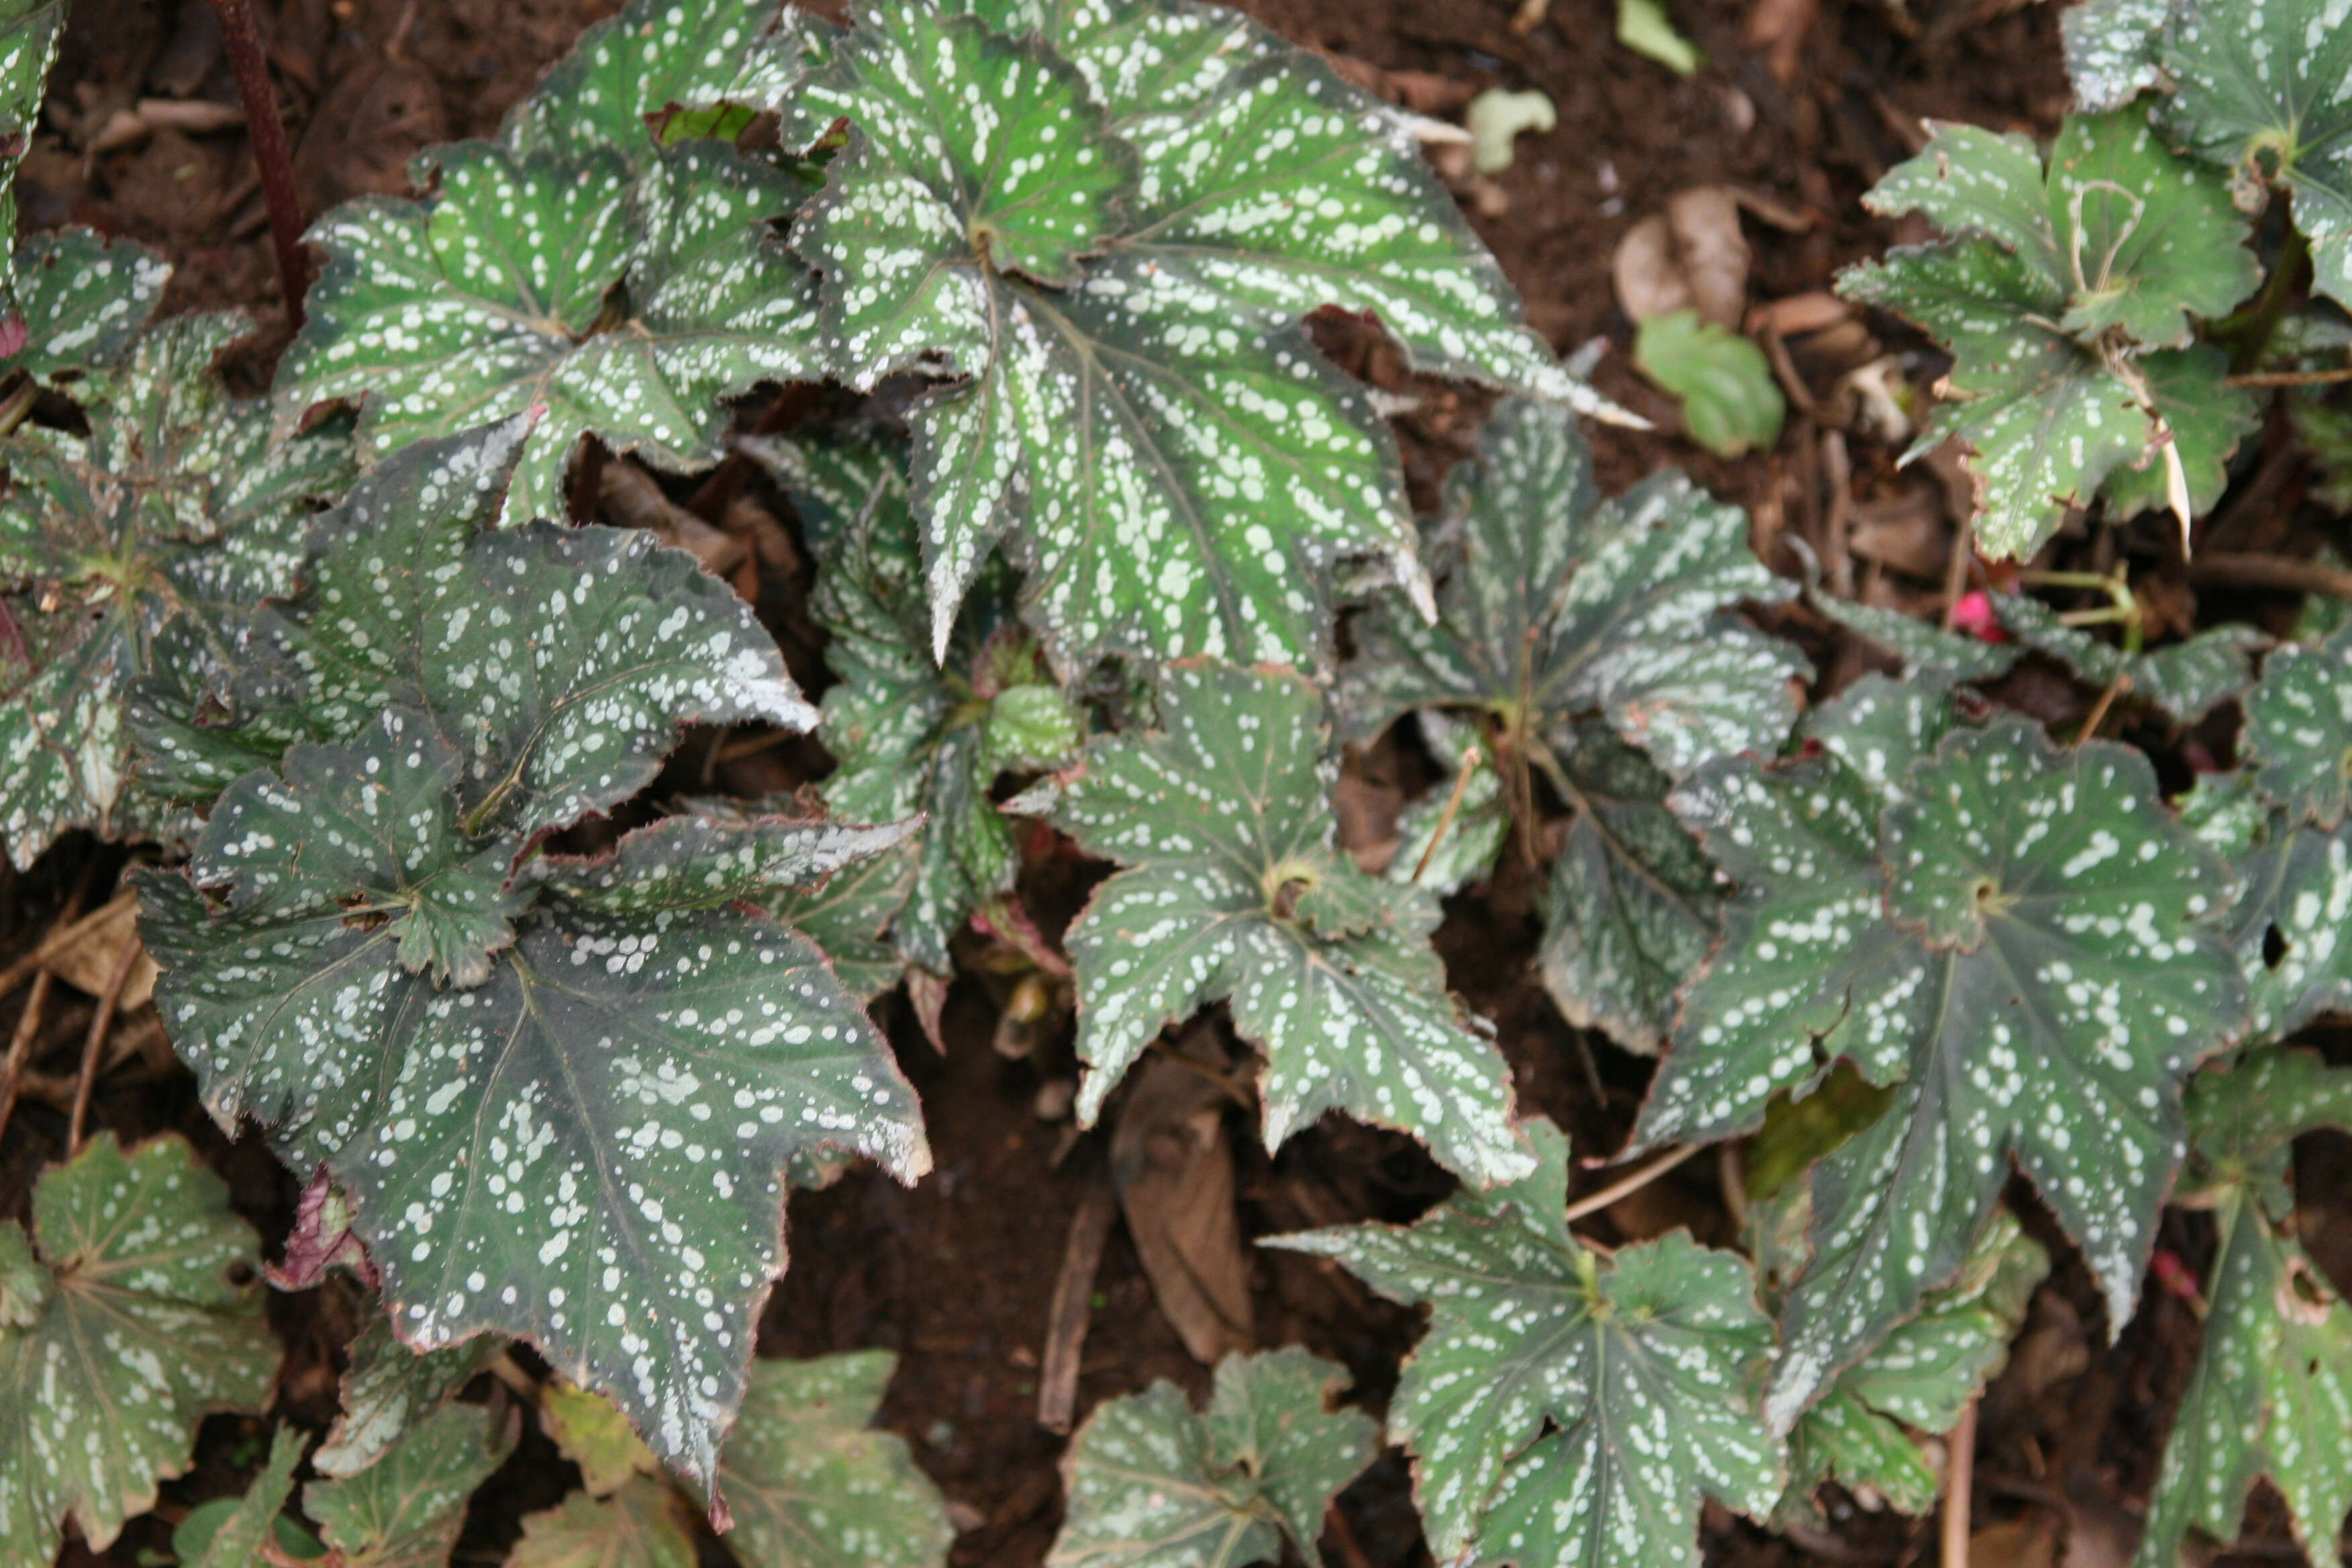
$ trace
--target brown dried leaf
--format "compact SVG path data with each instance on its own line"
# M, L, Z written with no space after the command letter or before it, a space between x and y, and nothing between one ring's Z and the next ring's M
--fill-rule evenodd
M1154 1055L1141 1068L1111 1141L1111 1168L1129 1233L1161 1310L1196 1360L1212 1366L1228 1353L1253 1349L1248 1267L1235 1206L1234 1162L1223 1114L1231 1098L1212 1068Z

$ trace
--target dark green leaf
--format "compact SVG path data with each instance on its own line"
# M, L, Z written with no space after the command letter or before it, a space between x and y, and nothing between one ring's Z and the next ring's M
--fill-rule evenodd
M664 1481L636 1477L609 1498L573 1492L557 1507L525 1516L522 1534L508 1562L508 1568L696 1568L698 1559L696 1541L686 1526L676 1492Z
M467 1500L500 1466L513 1444L512 1434L495 1431L489 1411L478 1405L446 1405L406 1432L373 1466L353 1479L314 1481L304 1488L301 1510L320 1525L323 1541L337 1552L336 1568L446 1568L465 1521Z
M30 236L17 251L14 266L15 297L27 331L25 348L11 359L0 359L0 369L22 369L37 381L49 382L75 374L107 370L116 364L159 304L171 268L166 261L132 239L109 240L89 229L78 227Z
M2130 694L2153 703L2177 723L2193 723L2224 702L2242 694L2252 683L2252 660L2272 640L2254 626L2233 623L2210 627L2182 641L2146 653L2129 653L2079 628L2064 625L2056 613L2038 600L2021 595L1996 595L1991 602L2002 626L2023 645L2061 663L2091 687L2104 689L2127 676Z

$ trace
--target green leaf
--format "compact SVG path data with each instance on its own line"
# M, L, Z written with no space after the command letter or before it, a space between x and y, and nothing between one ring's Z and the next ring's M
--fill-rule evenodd
M26 346L12 358L0 358L0 370L21 369L37 381L53 383L79 373L103 372L116 365L156 309L172 269L166 261L132 239L109 240L89 229L78 227L30 236L18 249L14 263L14 295L27 329Z
M400 1342L390 1320L379 1310L368 1314L348 1352L349 1361L340 1388L340 1411L327 1438L311 1456L311 1467L324 1477L351 1478L373 1465L414 1426L453 1398L504 1350L502 1342L492 1336L479 1336L443 1350L419 1352Z
M1885 216L1920 211L1954 237L1847 271L1841 291L1909 318L1945 342L1956 358L1943 388L1950 398L1922 434L1918 450L1952 437L1967 444L1979 489L1978 539L1990 554L2024 559L2042 547L2072 505L2083 505L2126 464L2165 470L2160 448L2176 436L2191 493L2217 490L2221 460L2248 426L2246 404L2222 385L2222 357L2197 349L2165 358L2146 352L2188 345L2191 316L2221 316L2252 290L2259 273L2224 184L2166 151L2137 111L2069 117L2043 168L2028 140L1961 126L1939 126L1927 149L1890 174L1866 200ZM2121 484L2117 510L2126 513L2150 503L2154 479Z
M1160 689L1160 731L1091 741L1079 765L1015 806L1040 810L1087 850L1128 867L1099 887L1065 939L1078 976L1078 1054L1088 1066L1076 1102L1082 1122L1090 1124L1118 1079L1164 1027L1225 1000L1239 1035L1265 1047L1269 1063L1261 1087L1264 1139L1269 1150L1331 1108L1414 1133L1448 1166L1480 1185L1524 1173L1528 1159L1509 1121L1510 1085L1490 1042L1463 1026L1428 940L1440 914L1428 894L1366 878L1333 842L1336 773L1323 701L1310 683L1290 673L1189 660L1163 668Z
M1720 457L1738 457L1753 447L1769 448L1777 441L1786 415L1786 403L1762 350L1749 339L1699 316L1695 309L1684 308L1646 318L1639 325L1633 352L1636 364L1653 382L1679 400L1689 436L1704 448Z
M897 1363L888 1352L865 1351L801 1361L755 1360L740 1419L722 1451L719 1475L736 1518L726 1542L746 1568L943 1568L954 1532L940 1495L896 1434L869 1429Z
M508 1561L507 1568L696 1568L698 1548L682 1520L677 1494L666 1482L636 1477L606 1498L573 1492L559 1505L524 1517L522 1536Z
M506 116L499 140L517 155L582 156L609 148L639 170L656 162L656 141L646 121L667 110L704 110L726 107L759 111L779 101L803 68L806 23L796 9L766 0L633 0L617 14L582 31L571 52Z
M316 1481L304 1487L301 1510L320 1525L322 1540L337 1552L337 1568L445 1568L464 1523L467 1499L502 1464L513 1443L512 1434L495 1431L489 1411L480 1405L450 1405L441 1408L405 1433L375 1464L355 1478Z
M2266 183L2292 192L2294 222L2310 242L2315 288L2341 301L2352 299L2352 116L2336 89L2352 68L2352 29L2340 11L2317 0L2268 0L2256 6L2176 5L2158 54L2174 89L2158 110L2168 131L2195 154L2226 169L2242 205L2255 209Z
M1753 1403L1772 1343L1744 1259L1696 1246L1683 1232L1622 1248L1606 1267L1566 1228L1567 1141L1548 1121L1525 1124L1539 1159L1533 1175L1483 1194L1464 1190L1411 1226L1356 1226L1274 1238L1267 1244L1335 1258L1391 1300L1431 1307L1430 1330L1403 1373L1390 1415L1390 1436L1414 1455L1414 1489L1434 1557L1468 1565L1576 1562L1696 1568L1696 1522L1703 1496L1762 1519L1783 1489L1780 1460Z
M2169 16L2174 0L2086 0L2063 12L2060 17L2067 71L2079 110L2094 112L2120 108L2161 79L2157 56L2158 35Z
M1911 679L1943 683L1991 681L2009 672L2021 656L2021 647L2011 642L1988 642L1975 637L1945 629L1902 611L1838 598L1816 590L1808 600L1821 614L1898 658Z
M541 889L573 909L608 915L650 915L715 909L815 888L843 867L885 853L906 841L919 824L910 820L882 826L864 826L806 817L742 816L719 820L681 815L623 835L609 857L587 859L551 857L532 861L516 879L521 886Z
M266 1466L241 1498L218 1500L228 1505L225 1511L198 1526L202 1507L175 1529L172 1539L173 1554L185 1568L247 1568L265 1560L263 1547L281 1538L286 1522L279 1516L293 1489L293 1472L302 1459L307 1439L299 1428L281 1426L276 1430Z
M2246 700L2243 747L2255 769L2259 788L2298 823L2308 821L2324 829L2334 829L2346 820L2347 802L2352 802L2352 631L2343 631L2316 647L2294 645L2279 649L2266 662L2261 682Z
M604 1396L559 1379L543 1385L539 1413L542 1428L564 1456L579 1468L586 1492L600 1499L616 1491L635 1475L659 1475L659 1463L635 1433L617 1406Z
M2331 1068L2311 1050L2281 1047L2251 1051L2225 1069L2206 1070L2192 1080L2186 1099L2191 1131L2190 1157L2178 1198L2185 1202L2210 1203L2230 1187L2247 1187L2275 1221L2287 1222L2293 1211L2286 1186L2291 1144L2303 1134L2323 1129L2352 1132L2352 1069Z
M908 961L937 975L951 971L948 944L982 901L1011 890L1021 864L1012 828L990 793L1003 771L1033 771L1066 763L1083 738L1083 722L1013 615L1012 583L1002 568L984 571L957 618L943 660L934 660L929 644L930 617L900 450L872 439L845 441L775 441L758 449L803 516L824 519L811 614L830 635L827 661L840 681L824 694L820 736L839 765L821 787L832 809L856 820L925 818L913 886L894 923L894 943Z
M1618 0L1615 34L1620 43L1675 71L1678 76L1688 77L1695 72L1703 59L1695 47L1675 30L1661 0Z
M2215 346L2199 345L2184 350L2154 352L2139 361L2137 367L2155 407L2160 410L2193 516L2202 516L2219 502L2229 482L2228 463L2243 440L2260 428L2263 404L2255 391L2228 384L2226 356ZM2111 521L2122 521L2143 513L2170 510L2174 501L2168 490L2172 477L2160 445L2109 474L2100 489Z
M158 1138L127 1152L102 1131L68 1163L46 1169L33 1193L33 1249L14 1220L0 1220L0 1266L11 1281L0 1323L0 1562L45 1564L55 1558L68 1513L91 1551L104 1552L130 1518L154 1504L159 1481L184 1473L192 1463L197 1422L210 1410L257 1408L267 1398L278 1364L278 1345L262 1320L257 1237L229 1208L226 1188L178 1137ZM37 1293L30 1275L37 1267L47 1277Z
M2061 752L2020 718L1951 732L1946 698L1875 684L1828 708L1807 726L1821 750L1775 768L1727 761L1685 782L1675 804L1740 889L1725 910L1725 943L1692 984L1635 1133L1637 1147L1752 1131L1775 1091L1808 1091L1840 1057L1894 1094L1884 1114L1813 1168L1813 1256L1781 1314L1784 1352L1766 1409L1781 1428L1957 1270L1990 1216L2012 1156L2084 1251L2116 1329L2130 1316L2163 1195L2182 1152L2179 1084L2189 1069L2243 1027L2244 989L2216 927L2227 872L2162 808L2145 757L2103 743Z
M1349 1381L1343 1368L1293 1347L1255 1355L1229 1355L1217 1365L1209 1409L1196 1414L1180 1389L1165 1382L1097 1406L1074 1439L1066 1465L1068 1504L1065 1522L1047 1558L1048 1568L1234 1568L1279 1557L1286 1534L1309 1563L1320 1568L1319 1539L1329 1500L1371 1461L1377 1444L1376 1424L1358 1411L1330 1408L1332 1397Z
M329 259L307 300L309 321L280 363L272 392L283 424L323 399L363 399L357 437L370 458L544 407L523 448L501 518L565 518L563 475L584 435L676 472L710 464L722 457L730 398L762 380L816 380L828 367L815 348L811 303L802 273L763 235L763 222L792 211L799 194L788 177L711 143L664 151L635 178L616 152L521 158L492 143L464 142L432 152L439 192L419 202L371 196L335 209L310 234Z
M1341 556L1380 557L1410 589L1421 586L1395 447L1360 386L1323 360L1300 323L1325 305L1378 316L1418 369L1466 375L1605 410L1522 323L1507 285L1391 113L1253 24L1187 0L1021 5L922 1L867 12L829 66L813 74L787 115L786 143L798 151L848 119L854 134L794 238L821 271L828 347L861 387L897 369L965 375L915 405L911 491L934 616L931 644L943 650L958 607L999 540L1027 576L1027 611L1066 673L1107 652L1320 662L1328 647L1328 569Z
M910 897L921 849L910 840L895 849L843 868L815 889L770 893L753 902L814 942L829 960L845 991L867 1005L898 983L907 962L883 935Z
M1418 885L1442 899L1487 877L1509 835L1511 826L1504 782L1490 755L1481 749L1449 826L1444 817L1454 786L1444 781L1402 809L1396 823L1401 843L1385 873L1390 880ZM1458 776L1468 750L1479 734L1475 727L1432 708L1418 714L1422 738L1450 777ZM1442 828L1444 837L1431 843Z
M66 9L65 0L14 0L0 21L0 257L15 250L16 216L12 182L41 114L47 75L63 32ZM5 269L0 269L0 304L5 304Z
M2059 662L2089 686L2104 689L2127 676L2130 694L2153 703L2177 723L2191 724L2253 685L2253 659L2272 640L2257 628L2235 622L2205 629L2185 640L2146 653L2129 653L2060 619L2057 613L2040 601L2022 595L1995 595L1991 604L2003 626L2023 645Z
M117 836L164 829L168 819L130 786L131 738L125 710L130 689L155 668L158 647L180 640L217 656L240 609L292 586L309 500L339 492L352 474L349 439L333 426L272 450L263 405L231 399L207 368L215 353L250 326L241 314L181 316L139 340L117 370L83 384L88 435L24 426L0 443L12 484L0 510L0 840L17 865L27 865L60 834L78 826Z

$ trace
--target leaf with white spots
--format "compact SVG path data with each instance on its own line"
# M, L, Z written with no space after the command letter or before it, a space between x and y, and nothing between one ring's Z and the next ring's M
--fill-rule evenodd
M1696 1568L1697 1515L1705 1497L1761 1520L1783 1490L1779 1445L1768 1435L1754 1403L1772 1346L1769 1324L1754 1304L1752 1274L1743 1258L1696 1246L1683 1232L1622 1248L1607 1263L1577 1242L1565 1222L1568 1142L1546 1121L1524 1128L1538 1152L1538 1171L1521 1182L1484 1194L1461 1192L1411 1226L1358 1226L1273 1238L1268 1244L1336 1258L1387 1298L1431 1307L1430 1330L1404 1369L1390 1415L1390 1435L1414 1456L1414 1490L1433 1554L1441 1562L1541 1568L1578 1562L1605 1568Z
M2011 641L1989 642L1963 633L1947 630L1899 610L1852 601L1816 592L1808 600L1820 613L1872 644L1896 657L1911 679L1945 684L1998 679L2015 665L2022 651Z
M2142 357L2135 367L2147 388L2149 402L2163 415L2164 430L2158 444L2109 474L2100 489L2109 521L2117 522L2144 513L2172 514L2174 474L2166 451L2179 461L2179 478L2193 516L2205 516L2220 500L2230 481L2230 462L2243 441L2261 428L2263 404L2257 391L2228 384L2226 356L2217 346L2200 345L2181 351L2162 351Z
M1978 540L1990 554L2024 559L2041 549L2072 505L2087 505L2111 476L2146 463L2159 474L2172 420L2195 436L2179 446L2183 459L2197 458L2190 489L2215 489L2219 462L2242 432L2246 405L2221 384L2226 365L2214 352L2189 347L2191 316L2221 316L2252 290L2259 273L2223 182L2165 149L2138 111L2069 117L2044 164L2027 140L1962 126L1938 126L1927 150L1890 173L1867 200L1885 216L1922 212L1952 237L1847 271L1840 290L1916 321L1951 350L1956 363L1940 388L1948 397L1920 437L1920 450L1951 437L1965 443L1979 490ZM2125 481L2122 510L2147 504L2138 475Z
M132 239L108 239L89 229L77 227L29 236L15 256L14 295L26 329L26 345L14 357L0 357L0 370L21 369L39 382L53 383L74 374L111 369L154 312L172 268L166 261Z
M1309 1563L1321 1568L1318 1542L1330 1500L1371 1461L1377 1444L1377 1426L1360 1411L1331 1408L1332 1397L1348 1381L1344 1368L1292 1347L1254 1355L1230 1354L1217 1365L1210 1407L1197 1414L1178 1387L1165 1382L1097 1406L1074 1438L1065 1460L1067 1515L1046 1560L1049 1568L1234 1568L1279 1558L1286 1534Z
M889 1352L864 1351L800 1361L755 1360L741 1416L720 1455L719 1478L735 1517L725 1541L745 1568L943 1568L953 1532L940 1493L916 1464L903 1438L870 1426L897 1363Z
M65 27L66 0L14 0L0 16L0 256L9 256L16 248L16 213L13 181L41 113L48 74ZM0 268L0 307L5 307L6 268Z
M931 657L930 616L900 452L873 439L777 441L762 449L769 468L820 536L812 616L830 635L826 660L840 681L824 694L819 734L839 766L820 786L833 811L856 820L896 820L919 812L925 818L912 888L892 927L895 944L908 961L937 975L951 971L948 943L985 900L1011 891L1021 863L1012 825L997 809L992 791L1002 773L1034 771L1066 763L1083 736L1082 718L1051 677L1038 645L1014 618L1011 576L995 564L984 572L957 616L943 661Z
M2249 209L2260 207L2263 186L2274 184L2292 194L2294 222L2310 243L2315 289L2341 301L2352 300L2352 112L2341 87L2352 68L2352 19L2332 0L2176 0L2157 55L2174 89L2157 110L2166 129L2197 155L2227 171L2231 187Z
M489 1410L478 1405L446 1405L405 1433L379 1461L356 1477L314 1481L303 1488L302 1511L317 1522L337 1568L446 1568L465 1521L467 1499L503 1462L514 1441L511 1433L496 1430Z
M2119 108L2161 79L2157 56L2158 37L2169 16L2174 0L2086 0L2062 12L2060 18L2067 71L2078 109L2093 112Z
M293 585L310 500L339 493L352 473L348 434L333 425L273 449L264 405L230 398L207 368L215 353L249 326L241 314L181 316L141 338L116 370L79 384L89 423L84 436L25 425L0 443L12 483L0 506L0 841L16 862L26 865L64 830L86 826L111 835L156 831L164 822L131 784L132 740L126 707L131 689L156 669L160 648L176 644L220 658L243 610Z
M751 901L811 939L825 953L845 990L867 1004L898 984L908 963L885 934L910 896L921 850L919 845L912 842L844 868L814 889L766 894Z
M868 8L830 67L814 73L787 110L787 142L798 151L846 119L852 137L793 237L821 271L828 346L859 386L902 369L966 376L915 405L912 497L933 606L933 647L943 649L957 607L998 542L1028 575L1028 611L1066 672L1105 652L1321 662L1328 653L1328 573L1343 557L1381 557L1408 585L1421 583L1395 447L1360 386L1321 358L1301 322L1326 305L1376 314L1414 364L1606 410L1519 320L1517 300L1393 114L1244 19L1184 0L1016 6L925 0Z
M610 1496L572 1493L559 1506L525 1516L521 1534L505 1568L698 1568L698 1546L685 1521L677 1494L666 1481L639 1477L629 1480Z
M2147 652L2129 652L2062 621L2057 613L2039 600L2021 595L1995 595L1990 602L2004 628L2021 644L2059 662L2087 685L2103 689L2126 677L2131 696L2150 701L2179 724L2194 723L2222 703L2241 695L2253 683L2252 661L2273 640L2254 626L2233 622L2209 627L2182 641Z
M324 1477L352 1477L373 1464L409 1429L455 1396L504 1349L498 1339L485 1335L440 1351L417 1352L399 1342L386 1315L372 1310L350 1347L339 1394L340 1411L325 1440L311 1456L311 1467Z
M808 817L745 816L719 820L695 815L671 817L623 836L609 856L589 859L552 857L532 860L518 879L521 885L540 889L577 909L610 915L637 915L712 909L740 902L761 903L778 895L815 889L844 868L886 854L909 839L920 824L912 819L876 827Z
M228 1206L226 1188L178 1137L160 1138L126 1152L103 1131L70 1163L46 1170L34 1191L32 1245L14 1220L0 1220L0 1562L39 1565L53 1562L69 1513L89 1548L103 1552L131 1517L153 1504L159 1481L184 1473L192 1462L197 1422L210 1410L257 1408L268 1396L280 1355L261 1314L257 1236Z
M1812 1259L1789 1293L1768 1413L1781 1429L1958 1269L1991 1215L2013 1157L2084 1252L2116 1332L2131 1314L2164 1195L2182 1152L2180 1080L2196 1063L2238 1036L2246 1021L2243 986L2220 930L2228 872L2162 805L2144 756L2100 742L2060 752L2032 725L2013 716L1951 734L1879 783L1832 747L1780 767L1725 763L1678 802L1741 889L1726 915L1726 944L1689 992L1665 1066L1643 1110L1635 1142L1727 1136L1755 1127L1773 1092L1809 1089L1840 1056L1894 1093L1885 1112L1812 1169Z
M1454 781L1459 778L1467 752L1479 732L1474 726L1434 709L1418 714L1421 735L1445 774L1432 790L1402 809L1396 825L1401 842L1385 873L1389 879L1421 886L1442 899L1486 878L1507 839L1511 826L1503 777L1483 748L1455 803Z
M466 142L428 153L439 189L421 201L370 196L337 208L310 231L328 262L307 298L309 321L280 363L272 393L283 423L324 399L361 399L358 441L372 458L544 406L545 414L527 438L501 515L506 521L565 517L564 473L585 435L675 472L709 465L722 457L730 398L765 380L818 380L829 368L816 348L812 299L804 274L763 230L795 206L800 190L785 174L709 142L665 150L635 175L614 151L520 158L496 144Z
M656 142L646 118L672 109L693 111L729 108L748 113L766 109L780 99L803 68L803 14L775 0L634 0L619 13L582 31L571 52L507 115L499 139L517 154L579 155L608 147L639 168L654 161Z
M2286 1186L2290 1143L2297 1133L2324 1126L2352 1131L2352 1072L2323 1067L2310 1053L2272 1050L2254 1054L2225 1071L2202 1074L2190 1089L2191 1179L2201 1201L2214 1207L2219 1236L2200 1359L2168 1434L2136 1568L2173 1568L2201 1554L2188 1540L2193 1530L2224 1545L2238 1536L2250 1486L2267 1479L2286 1502L2296 1536L2315 1563L2332 1554L2352 1505L2352 1312L2294 1237L2292 1198Z
M1510 1123L1511 1086L1493 1045L1463 1024L1428 939L1440 915L1430 894L1366 877L1334 842L1337 769L1323 699L1307 681L1286 670L1250 670L1202 659L1164 667L1158 700L1161 730L1090 742L1078 765L1022 799L1094 853L1127 866L1098 889L1065 939L1078 978L1078 1054L1087 1066L1076 1103L1081 1122L1091 1123L1114 1086L1161 1030L1219 1001L1229 1002L1236 1032L1266 1050L1262 1133L1270 1150L1328 1109L1412 1132L1447 1166L1481 1185L1525 1173L1529 1158Z
M2244 746L2255 768L2258 787L2294 818L2331 830L2346 820L2352 795L2352 630L2339 632L2316 647L2295 645L2282 648L2267 661L2260 685L2247 700Z

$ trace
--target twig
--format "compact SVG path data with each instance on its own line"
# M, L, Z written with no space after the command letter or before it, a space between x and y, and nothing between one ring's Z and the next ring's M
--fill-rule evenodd
M1345 1568L1371 1568L1371 1564L1339 1507L1336 1498L1327 1507L1325 1521L1326 1531L1337 1548L1337 1556Z
M1569 1205L1564 1217L1572 1223L1607 1207L1644 1186L1700 1152L1706 1145L1694 1142L1675 1150L1647 1166L1593 1194Z
M101 992L88 1033L68 1125L67 1146L69 1157L79 1152L90 1098L99 1069L100 1053L111 1026L121 993L143 949L136 939L124 942Z
M1959 605L1965 596L1970 562L1974 553L1972 542L1973 527L1971 518L1964 516L1957 522L1948 561L1944 587L1945 607L1942 625L1944 630L1955 630Z
M1091 1289L1118 1207L1115 1190L1108 1180L1097 1180L1091 1185L1071 1222L1064 1257L1052 1298L1045 1352L1041 1359L1038 1424L1057 1434L1067 1434L1073 1426L1083 1346L1089 1322Z
M2352 600L2352 571L2320 562L2261 553L2218 553L2193 557L2189 564L2189 578L2196 585L2268 589L2324 595Z
M79 931L86 922L76 919L89 890L91 867L86 866L59 914L65 927L37 945L32 953L16 961L0 979L0 998L13 991L25 974L32 975L34 987L17 1021L5 1065L0 1065L0 1133L5 1131L17 1097L20 1080L41 1027L53 976L41 963L64 936Z
M277 263L290 324L299 330L304 320L303 298L309 282L309 264L301 247L304 225L292 164L264 50L248 0L212 0L220 26L223 45L234 70L270 225Z
M1947 1440L1948 1458L1946 1499L1940 1522L1940 1560L1942 1568L1968 1568L1978 1411L1977 1403L1971 1399Z
M2081 745L2094 738L2119 697L2132 689L2133 682L2128 672L2119 672L2100 695L2076 738L2076 744Z
M1451 793L1435 827L1416 865L1411 879L1412 885L1418 886L1440 846L1454 824L1474 772L1482 759L1482 753L1478 745L1473 744L1466 748Z
M136 907L137 894L126 891L90 913L76 918L81 900L78 897L68 901L61 919L67 922L42 941L32 952L18 958L0 972L0 1000L5 997L44 971L55 955L83 937L89 931L118 916L125 906Z
M2340 366L2321 370L2249 373L2226 376L2225 385L2241 388L2265 388L2295 387L2333 384L2352 382L2352 366Z

